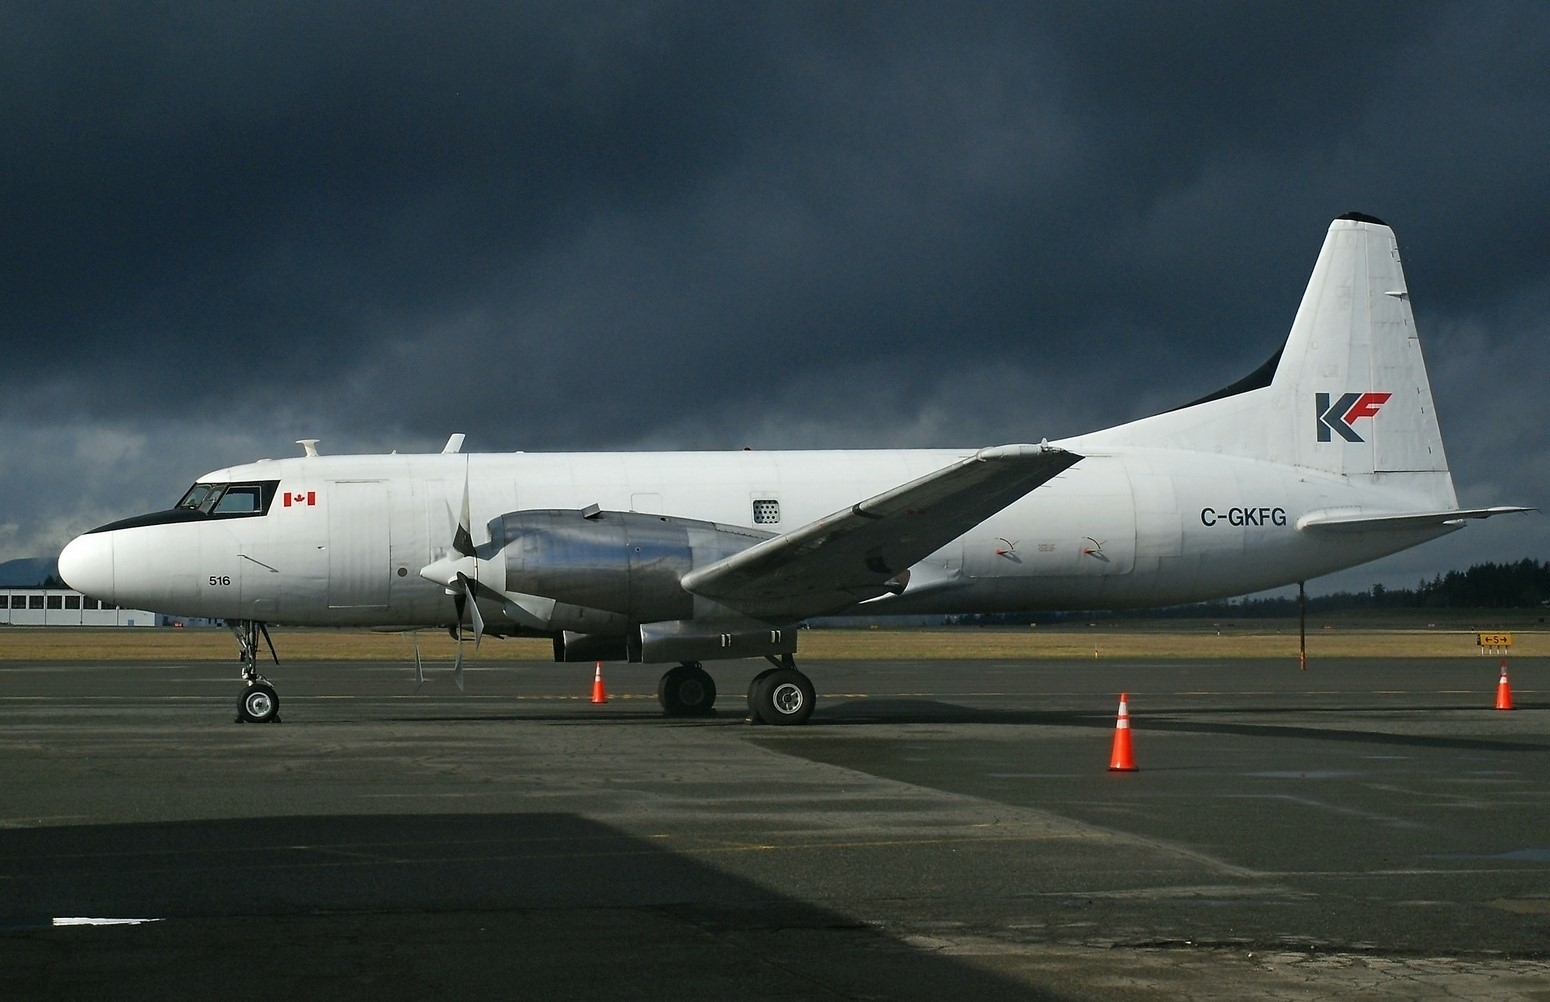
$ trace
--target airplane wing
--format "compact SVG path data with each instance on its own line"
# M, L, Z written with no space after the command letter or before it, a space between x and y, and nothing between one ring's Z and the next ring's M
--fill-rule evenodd
M1538 509L1512 506L1498 506L1489 508L1452 510L1429 512L1377 513L1366 512L1350 513L1334 513L1316 512L1303 516L1297 523L1299 529L1358 532L1420 529L1442 526L1460 527L1466 519L1483 519L1498 515L1534 511Z
M989 447L959 462L686 574L681 583L685 589L757 618L785 622L836 612L862 601L903 589L911 565L1074 465L1084 457L1044 444Z

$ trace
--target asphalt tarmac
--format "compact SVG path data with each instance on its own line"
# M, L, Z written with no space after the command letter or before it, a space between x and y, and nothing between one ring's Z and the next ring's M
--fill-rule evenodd
M460 694L441 665L418 694L407 665L285 664L267 671L280 690L282 724L235 725L235 664L0 664L0 998L273 998L277 992L373 999L468 997L726 999L1449 998L1550 999L1550 659L1511 661L1516 710L1494 711L1495 659L1313 661L1305 674L1279 661L801 662L820 690L820 710L805 728L749 726L742 694L760 663L710 665L722 692L715 718L667 721L657 713L653 667L608 666L609 703L590 704L591 667L515 662L473 667ZM1107 771L1118 692L1129 691L1138 772ZM156 919L142 924L57 924L77 919Z

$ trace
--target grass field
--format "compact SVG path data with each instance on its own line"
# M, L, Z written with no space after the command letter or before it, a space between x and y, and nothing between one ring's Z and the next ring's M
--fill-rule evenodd
M1298 631L1296 620L1238 620L1220 623L1170 620L1132 620L1017 628L815 629L802 632L800 656L810 659L962 659L1169 658L1297 659ZM1441 657L1477 655L1476 630L1511 630L1514 656L1550 656L1550 629L1535 616L1521 614L1509 617L1482 615L1475 624L1461 618L1445 621L1350 616L1310 618L1307 643L1310 657ZM47 661L235 661L236 644L228 631L217 629L129 628L116 629L5 627L0 628L0 663ZM414 640L411 635L339 630L275 628L272 633L281 660L412 661ZM488 639L477 650L465 643L465 657L479 661L551 660L549 640L521 638L504 640ZM422 657L429 661L452 660L454 644L445 632L425 631L417 635Z

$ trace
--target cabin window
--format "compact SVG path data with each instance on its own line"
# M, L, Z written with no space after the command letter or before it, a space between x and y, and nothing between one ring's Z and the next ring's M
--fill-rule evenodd
M753 521L755 525L766 525L780 523L780 509L778 500L768 499L762 499L753 501Z

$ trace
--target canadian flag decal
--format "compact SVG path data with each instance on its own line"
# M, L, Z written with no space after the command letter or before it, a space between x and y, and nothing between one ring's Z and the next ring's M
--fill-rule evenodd
M283 507L302 506L311 506L316 504L316 491L298 492L288 492L282 494Z

